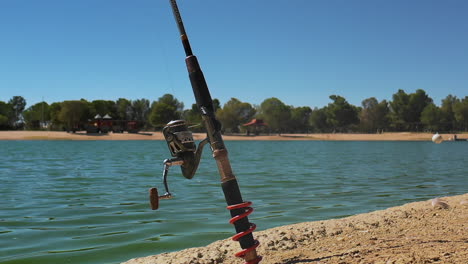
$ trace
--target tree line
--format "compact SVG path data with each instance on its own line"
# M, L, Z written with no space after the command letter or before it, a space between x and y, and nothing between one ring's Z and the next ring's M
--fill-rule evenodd
M244 133L250 129L242 125L255 118L262 120L268 125L255 132L274 133L352 133L356 132L365 133L378 133L386 131L433 132L453 132L468 131L468 95L461 99L449 94L438 107L424 90L419 89L412 93L407 93L403 90L398 90L392 97L391 101L384 100L380 101L372 97L363 100L360 106L351 105L344 97L337 95L328 96L332 102L321 108L311 108L307 106L298 107L287 105L279 99L274 97L266 99L259 105L255 105L232 98L223 105L217 99L213 100L215 111L225 133ZM144 130L159 130L169 121L177 119L184 119L192 126L192 131L202 131L201 113L195 103L188 109L184 109L184 104L170 94L165 94L156 101L151 102L147 99L128 100L122 97L115 101L107 100L100 100L88 101L84 99L51 103L41 102L26 108L26 100L21 96L14 96L7 102L0 101L0 130L13 130L18 129L37 130L41 129L58 130L68 130L86 123L97 115L110 115L113 119L139 121Z

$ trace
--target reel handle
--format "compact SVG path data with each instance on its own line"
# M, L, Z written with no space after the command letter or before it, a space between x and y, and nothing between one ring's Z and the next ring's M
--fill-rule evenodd
M172 197L171 193L167 192L164 195L160 196L159 197L157 188L154 187L149 189L149 195L150 205L152 210L157 210L159 207L159 200L164 199L171 199Z

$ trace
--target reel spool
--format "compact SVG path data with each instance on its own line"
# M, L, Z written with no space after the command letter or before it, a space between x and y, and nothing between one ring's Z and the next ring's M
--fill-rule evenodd
M193 136L191 131L189 131L185 121L183 120L175 120L170 122L163 128L162 132L164 136L171 154L174 157L180 157L189 153L195 153L196 149L196 146L194 142Z
M198 149L194 141L192 132L188 130L185 120L172 120L163 128L162 132L164 136L170 152L173 158L164 160L163 165L164 165L163 172L163 182L165 189L165 195L159 196L157 188L154 187L149 189L149 197L151 209L155 210L159 208L159 199L169 199L173 197L169 190L167 182L168 171L171 166L176 165L181 166L181 170L184 177L188 179L192 179L198 167L200 161L203 148L208 142L208 139L201 140Z

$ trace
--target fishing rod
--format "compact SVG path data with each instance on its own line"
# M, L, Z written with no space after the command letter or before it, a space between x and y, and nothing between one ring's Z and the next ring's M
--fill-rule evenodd
M159 200L164 199L170 199L172 196L168 188L167 179L169 168L175 165L181 166L183 176L190 179L194 176L201 158L203 148L206 144L210 144L213 156L217 165L221 180L221 185L227 205L227 209L230 210L231 218L229 222L234 225L236 232L232 239L239 242L242 250L234 255L245 259L245 264L256 264L260 262L262 257L257 255L256 249L259 245L258 240L255 240L252 233L256 228L255 224L249 222L248 217L253 211L252 202L243 200L237 180L232 170L228 156L228 152L224 143L221 132L221 125L215 116L215 112L211 96L203 73L197 59L193 54L176 1L177 0L170 0L171 7L179 30L181 39L186 56L185 60L191 84L198 108L200 110L207 134L207 138L201 141L197 147L194 141L192 133L188 130L187 123L183 120L175 120L170 122L164 127L162 131L168 145L168 147L173 158L164 160L163 181L165 189L165 193L160 196L156 188L150 188L150 203L153 210L159 209Z

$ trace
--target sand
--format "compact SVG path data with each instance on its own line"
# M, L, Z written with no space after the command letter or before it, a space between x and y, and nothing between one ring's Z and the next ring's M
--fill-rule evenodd
M455 263L459 264L468 263L468 194L406 204L384 210L352 216L346 218L302 223L274 228L253 233L261 244L257 252L263 256L262 264L347 263L380 263L385 264L408 263ZM239 251L239 244L227 239L215 242L205 247L191 248L180 251L129 260L123 264L161 264L165 263L180 264L187 264L244 263L239 259L233 257L234 252Z
M251 136L239 135L224 135L222 139L226 140L331 140L354 141L430 141L432 137L432 133L404 133L361 134L292 134L272 135ZM158 132L126 133L91 134L87 134L83 131L75 133L70 133L58 131L0 131L0 140L164 140L162 133ZM193 137L197 140L201 140L206 137L206 134L200 133L195 133ZM449 140L453 138L453 134L441 134L444 140ZM458 134L458 139L468 139L468 134Z

